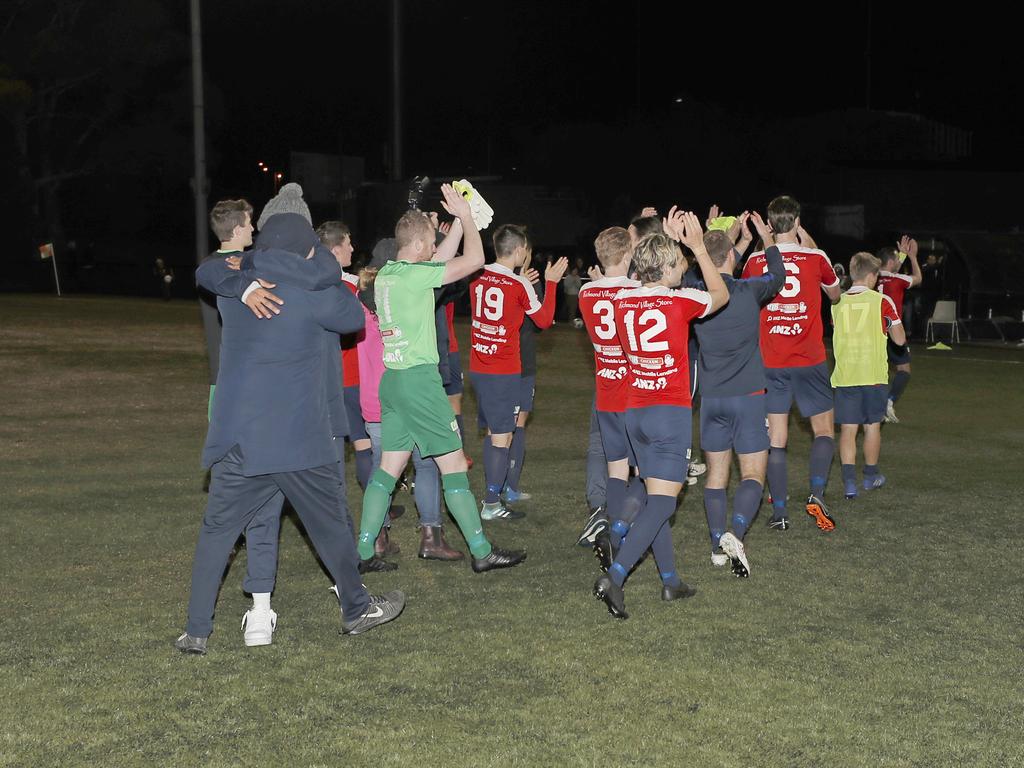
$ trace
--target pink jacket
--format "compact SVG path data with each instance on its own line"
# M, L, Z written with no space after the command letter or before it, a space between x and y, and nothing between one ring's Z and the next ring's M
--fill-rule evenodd
M357 343L359 367L360 403L364 422L380 422L382 417L379 399L379 384L385 370L383 359L384 350L377 317L363 305L365 320L365 332Z

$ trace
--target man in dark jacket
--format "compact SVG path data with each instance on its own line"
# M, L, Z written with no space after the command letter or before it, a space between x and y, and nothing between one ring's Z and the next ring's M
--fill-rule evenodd
M350 292L340 287L340 271L332 257L323 253L320 260L334 262L333 269L324 265L328 286L315 292L281 282L274 289L288 310L266 322L237 299L220 296L217 303L223 322L220 372L202 464L212 470L209 499L194 557L188 625L175 644L182 652L205 653L219 585L236 539L256 514L282 494L290 499L323 562L340 589L343 633L357 634L397 617L404 607L404 595L396 590L381 597L368 596L357 571L358 559L339 495L342 488L328 402L327 381L341 381L337 355L325 356L325 333L350 333L363 325L362 311ZM272 219L279 236L267 239L280 250L310 258L318 241L309 223L300 215L286 212ZM210 291L222 294L220 264L209 261L197 270L197 280ZM243 275L259 273L257 254Z

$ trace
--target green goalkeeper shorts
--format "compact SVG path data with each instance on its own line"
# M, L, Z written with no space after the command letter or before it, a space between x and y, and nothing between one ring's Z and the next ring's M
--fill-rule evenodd
M454 412L444 390L437 365L427 364L400 370L386 369L379 386L381 413L383 451L411 451L415 445L424 457L443 455L462 448L462 442Z

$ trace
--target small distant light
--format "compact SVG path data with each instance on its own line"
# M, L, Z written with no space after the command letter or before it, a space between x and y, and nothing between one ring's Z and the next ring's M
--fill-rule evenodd
M283 178L283 174L279 172L275 174L275 177L279 180Z
M674 100L677 104L683 103L683 98L679 97Z
M269 172L269 168L265 166L264 166L260 169L264 172Z
M264 165L265 164L261 161L258 162L258 167L261 167L261 169Z

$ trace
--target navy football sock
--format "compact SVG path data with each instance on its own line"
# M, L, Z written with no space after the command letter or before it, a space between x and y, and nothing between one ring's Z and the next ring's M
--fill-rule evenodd
M910 372L896 370L891 385L888 399L894 403L899 400L907 386L911 377Z
M489 436L485 441L484 465L486 486L486 495L484 501L489 504L500 502L500 494L503 489L508 470L509 449L497 447L490 443Z
M357 482L361 489L365 490L370 477L373 471L372 449L355 450L355 469Z
M623 518L623 509L627 487L626 482L620 479L608 477L606 492L607 503L606 510L611 527L610 536L614 546L618 547L621 542L621 538L629 528Z
M627 485L623 506L623 513L622 518L627 524L631 525L645 505L647 498L646 487L642 479L638 477L632 477Z
M741 482L734 496L732 522L733 534L741 541L756 516L763 494L763 485L755 480L748 479Z
M525 454L525 427L517 427L514 433L511 445L509 451L509 467L506 482L506 487L514 491L518 492Z
M614 582L621 586L626 576L652 544L661 527L665 524L674 512L676 504L676 496L650 495L643 509L630 527L629 535L624 540L609 574Z
M863 470L864 480L870 480L879 474L878 465L865 465Z
M726 518L727 494L725 489L704 488L704 502L712 550L716 549L719 545L719 541L726 529Z
M774 446L770 448L767 467L767 478L769 490L772 498L773 517L781 517L785 516L788 489L787 484L787 451L785 447L779 448Z
M675 557L670 524L666 521L659 530L651 545L651 549L663 584L672 587L679 587L680 579L676 571L675 562Z
M844 484L856 482L856 464L842 464L841 467L842 477Z
M824 495L830 467L833 459L835 447L834 439L829 436L818 436L813 439L810 454L810 492L820 497Z

